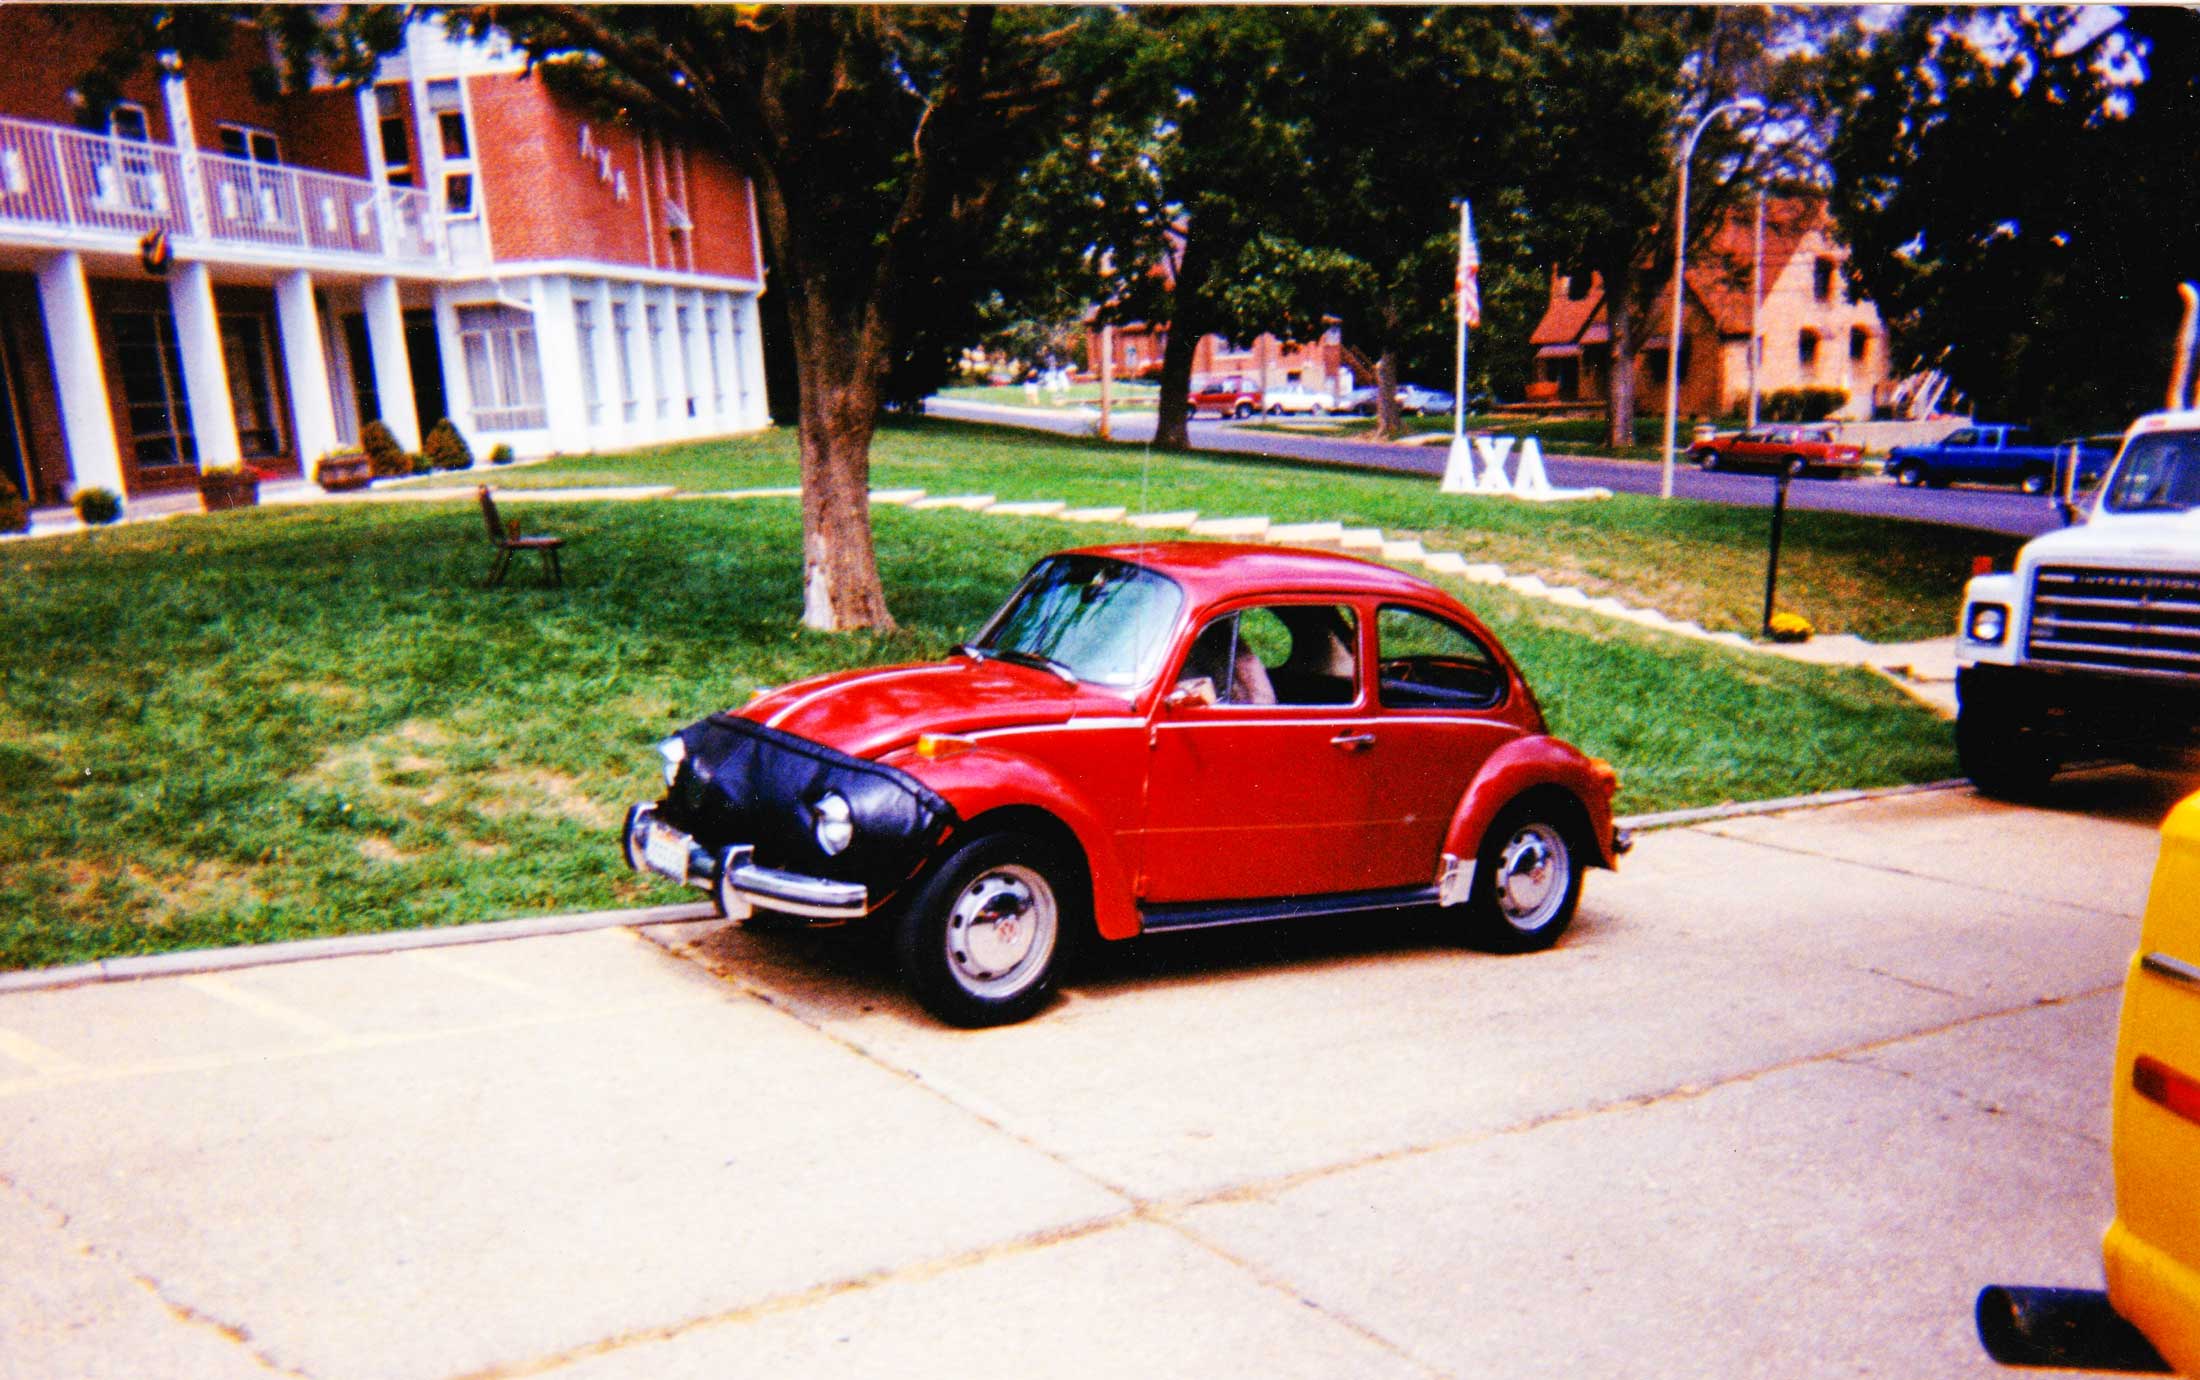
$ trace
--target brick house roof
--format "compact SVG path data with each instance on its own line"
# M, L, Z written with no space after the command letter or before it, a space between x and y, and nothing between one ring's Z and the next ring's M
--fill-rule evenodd
M1750 276L1754 231L1754 207L1745 205L1731 209L1685 272L1689 298L1708 316L1722 335L1748 336L1750 313ZM1554 272L1549 304L1530 336L1532 346L1605 343L1609 340L1601 275L1591 275L1588 293L1578 300L1568 295L1565 274ZM1807 234L1827 222L1826 206L1822 198L1793 196L1766 199L1763 279L1767 285L1774 281L1798 251ZM1670 284L1660 286L1660 298L1669 294Z

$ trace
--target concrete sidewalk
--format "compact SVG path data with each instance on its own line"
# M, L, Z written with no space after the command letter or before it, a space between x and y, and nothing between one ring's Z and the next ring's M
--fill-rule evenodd
M0 997L0 1376L620 1377L833 1376L1991 1376L1969 1333L1970 1296L1986 1281L2098 1284L2098 1234L2109 1213L2105 1104L2118 991L2172 787L2131 771L2066 777L2045 809L2019 809L1947 790L1647 834L1620 874L1593 876L1578 929L1552 953L1504 959L1455 948L1440 924L1354 921L1113 945L1034 1023L986 1033L942 1029L903 999L876 948L849 934L762 934L713 923L572 935Z

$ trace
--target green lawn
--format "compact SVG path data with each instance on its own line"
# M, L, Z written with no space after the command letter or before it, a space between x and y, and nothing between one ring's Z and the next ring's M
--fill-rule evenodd
M1004 406L1048 408L1098 404L1102 393L1099 382L1072 384L1058 393L1041 388L1035 401L1023 385L961 386L940 389L936 396L951 400ZM1152 411L1157 404L1159 386L1149 381L1117 380L1113 384L1113 405L1128 411Z
M1428 545L1654 608L1707 626L1755 635L1761 616L1768 515L1761 510L1623 494L1607 501L1539 506L1509 500L1439 494L1435 480L1234 457L1185 456L980 425L927 420L882 427L873 447L873 484L923 488L935 494L992 493L1005 500L1043 498L1153 512L1190 508L1212 516L1264 514L1281 521L1341 520L1422 538ZM1791 509L1783 537L1779 601L1827 632L1853 632L1878 642L1948 634L1975 555L2009 559L2020 541L1966 529ZM799 462L791 430L751 439L669 447L617 457L576 457L499 474L507 488L659 482L695 492L797 483ZM1061 527L1062 540L1078 540L1081 529Z
M823 636L799 628L797 504L787 499L532 505L515 493L508 509L569 538L566 590L537 589L531 567L499 591L476 588L490 561L471 502L255 510L0 545L0 777L0 968L42 966L120 953L453 923L689 896L635 879L617 860L613 831L626 802L657 792L651 744L668 729L790 678L848 666L938 655L977 627L1027 563L1046 551L1108 530L944 512L878 511L879 552L901 631L887 636ZM1834 673L1653 635L1481 589L1469 596L1524 663L1557 730L1620 765L1626 812L1944 777L1953 769L1949 730L1866 673ZM769 476L772 443L593 465L606 478L677 468L718 488Z

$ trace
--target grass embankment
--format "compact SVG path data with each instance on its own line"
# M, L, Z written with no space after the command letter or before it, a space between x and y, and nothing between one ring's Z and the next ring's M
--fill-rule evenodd
M873 447L873 484L924 488L933 494L992 493L1002 499L1060 499L1079 505L1124 505L1134 513L1192 509L1210 516L1264 514L1280 522L1339 520L1374 527L1526 574L1646 606L1717 629L1755 635L1761 619L1768 516L1763 510L1625 495L1603 501L1539 506L1509 500L1440 494L1433 479L1228 458L1150 453L1142 448L937 421L881 428ZM1804 615L1821 632L1851 632L1878 642L1946 635L1974 556L2010 557L2020 541L1967 529L1792 509L1786 516L1779 581L1780 605ZM669 447L616 458L577 457L498 476L507 487L661 482L692 491L794 484L799 479L794 436L783 432L741 442ZM1082 528L1063 528L1065 541L1082 539Z
M625 803L657 792L651 745L663 732L765 685L835 668L940 654L981 622L1027 563L1047 550L1109 530L939 512L878 511L878 550L901 630L885 636L820 636L799 629L798 505L786 500L531 505L515 494L508 510L569 539L565 590L536 589L530 567L499 591L476 588L490 561L472 504L379 504L196 517L0 547L0 776L0 968L41 966L122 953L470 921L692 896L638 881L617 862L613 830ZM1831 673L1663 637L1482 589L1473 598L1526 667L1557 730L1621 766L1625 812L1941 777L1952 768L1948 730L1865 673ZM773 477L775 440L628 462L579 462L505 477L630 479L682 469L700 490ZM974 450L972 437L892 437L885 468L950 489Z

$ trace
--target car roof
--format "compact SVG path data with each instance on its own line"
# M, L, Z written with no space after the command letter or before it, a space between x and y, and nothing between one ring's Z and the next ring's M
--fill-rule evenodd
M1200 607L1241 594L1272 592L1328 592L1426 598L1443 592L1426 581L1384 565L1344 555L1292 548L1235 543L1178 541L1147 543L1123 543L1084 548L1064 554L1105 556L1149 569L1173 578Z

